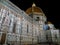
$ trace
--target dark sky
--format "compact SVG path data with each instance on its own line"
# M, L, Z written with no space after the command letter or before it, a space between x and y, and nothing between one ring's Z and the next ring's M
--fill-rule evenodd
M49 3L49 0L9 0L12 2L21 9L25 11L26 11L26 9L32 6L33 2L39 7L42 9L46 16L48 21L50 21L54 24L56 28L60 28L60 21L58 21L60 17L56 14L56 16L54 12L53 14L53 9L55 9L51 7L54 6L52 3L52 6L50 5L52 2L50 2L50 4ZM48 12L48 7L50 7L49 10L50 8L49 13L48 15Z

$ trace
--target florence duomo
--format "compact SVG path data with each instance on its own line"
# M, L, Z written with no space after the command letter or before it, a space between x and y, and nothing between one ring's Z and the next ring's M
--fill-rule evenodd
M46 18L45 14L41 8L39 7L34 3L32 3L31 7L27 8L26 11L24 11L10 1L8 0L0 0L0 45L60 45L60 30L58 29L56 29L56 28L52 22L48 21L47 20L47 16Z

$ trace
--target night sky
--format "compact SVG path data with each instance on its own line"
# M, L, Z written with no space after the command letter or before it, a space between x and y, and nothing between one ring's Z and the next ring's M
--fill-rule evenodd
M36 6L40 7L42 9L46 16L48 21L52 22L55 25L55 27L60 29L60 21L58 21L60 17L57 14L55 15L55 13L53 13L53 10L54 8L51 7L54 6L53 3L52 6L49 4L49 0L9 0L14 3L17 6L21 9L25 11L26 11L26 9L27 9L32 6L33 2L36 4ZM48 7L50 7L49 9L51 10L49 10L49 14L48 14ZM51 4L52 2L50 2ZM51 8L51 9L50 8ZM56 9L55 9L56 10Z

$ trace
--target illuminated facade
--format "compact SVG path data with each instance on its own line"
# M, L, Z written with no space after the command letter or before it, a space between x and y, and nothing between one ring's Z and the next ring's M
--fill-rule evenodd
M59 37L59 30L55 30L55 28L48 30L45 31L43 28L44 25L47 20L46 16L45 15L42 10L33 3L32 7L28 8L25 13L24 11L23 11L16 6L14 4L7 0L0 0L0 44L9 45L9 44L12 45L29 45L30 44L37 45L37 43L42 43L42 42L47 44L45 45L49 45L50 44L46 43L47 41L52 40L53 42L55 42L53 41L57 39L54 39L56 37L52 38L54 37L52 36L56 34L58 36L56 36L59 44L59 39L58 41ZM52 37L50 40L49 36L51 37ZM47 37L49 38L47 39L46 37ZM48 25L51 27L49 24ZM45 35L49 35L48 36L47 36Z

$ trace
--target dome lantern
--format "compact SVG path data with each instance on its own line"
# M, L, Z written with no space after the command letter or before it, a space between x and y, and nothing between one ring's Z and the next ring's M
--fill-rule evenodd
M35 7L37 5L34 3L33 2L32 7Z

